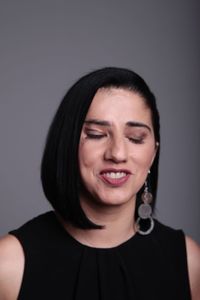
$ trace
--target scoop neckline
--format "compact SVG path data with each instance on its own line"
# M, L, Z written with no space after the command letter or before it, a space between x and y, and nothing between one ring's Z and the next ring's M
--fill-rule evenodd
M123 248L127 246L134 240L136 240L136 238L140 235L137 232L132 235L131 237L126 240L115 246L107 247L97 247L88 245L81 242L72 236L67 230L63 228L63 229L67 235L73 242L75 244L79 247L90 250L102 251L106 252L119 249L119 248Z
M139 238L140 234L137 232L136 232L130 237L126 240L115 246L107 247L97 247L88 245L81 242L71 235L64 227L59 220L54 211L52 211L56 221L59 226L62 230L62 231L75 245L85 249L101 251L109 251L114 250L128 246L131 242L136 240Z

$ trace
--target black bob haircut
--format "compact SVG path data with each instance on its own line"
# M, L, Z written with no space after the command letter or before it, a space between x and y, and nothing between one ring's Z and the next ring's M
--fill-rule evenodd
M78 157L79 140L83 124L90 105L98 89L105 87L111 87L128 89L141 95L144 101L151 111L152 121L155 139L160 144L159 121L159 114L157 109L155 97L143 79L136 73L128 69L112 67L107 67L92 72L79 79L67 92L58 108L49 130L43 155L41 167L41 177L43 189L46 197L58 214L66 221L70 222L77 227L85 229L89 229L102 228L102 226L95 224L88 219L81 207L79 199L80 181ZM152 165L149 182L154 199L152 206L154 207L155 203L157 189L158 173L159 151L160 147L158 147L156 157ZM137 194L136 203L136 210L135 219L137 216L137 208L140 203L141 194L143 189L143 186Z

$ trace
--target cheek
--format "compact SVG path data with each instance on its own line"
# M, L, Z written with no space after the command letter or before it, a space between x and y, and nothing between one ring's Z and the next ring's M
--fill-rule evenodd
M84 141L80 143L79 150L79 158L80 172L82 168L94 168L96 163L98 162L100 155L98 149L98 147L91 147L91 145L86 141Z
M149 148L144 147L144 148L141 149L141 148L134 152L132 156L139 167L144 168L144 170L148 170L151 166L155 155L155 151L154 147Z
M80 171L82 171L82 168L86 167L90 165L90 160L88 154L87 150L86 152L85 149L84 145L80 145L79 150L79 161Z

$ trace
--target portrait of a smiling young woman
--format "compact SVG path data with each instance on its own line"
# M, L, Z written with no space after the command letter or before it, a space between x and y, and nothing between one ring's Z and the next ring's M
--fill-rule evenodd
M160 147L159 118L155 97L143 79L131 70L116 68L104 68L88 74L78 80L69 90L59 106L49 130L42 160L41 171L42 186L47 199L54 209L31 220L18 229L12 231L0 241L0 300L60 299L77 300L81 299L102 300L161 300L200 300L200 250L196 242L184 235L183 231L170 228L153 217L153 211L155 204L158 179L158 168Z

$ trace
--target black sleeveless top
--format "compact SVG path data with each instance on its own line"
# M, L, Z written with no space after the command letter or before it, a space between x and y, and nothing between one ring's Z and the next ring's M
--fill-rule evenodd
M23 248L25 256L25 268L21 287L18 300L56 300L54 299L77 300L84 299L93 300L191 300L188 275L186 255L185 238L182 231L172 229L163 225L155 220L155 227L151 234L142 236L138 233L127 241L116 247L104 249L100 248L95 248L83 245L70 236L60 224L53 212L48 212L30 221L17 230L9 232L19 240Z

